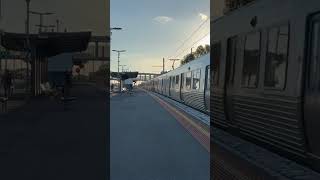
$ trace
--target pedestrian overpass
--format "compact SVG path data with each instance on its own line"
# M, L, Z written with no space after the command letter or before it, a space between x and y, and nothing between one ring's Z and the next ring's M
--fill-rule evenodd
M152 79L162 74L150 73L138 73L137 80L140 81L147 81Z

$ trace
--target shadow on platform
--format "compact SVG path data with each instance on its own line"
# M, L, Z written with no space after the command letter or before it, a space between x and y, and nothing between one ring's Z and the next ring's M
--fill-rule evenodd
M109 150L107 146L108 138L108 112L109 110L107 98L109 98L106 92L99 91L95 86L85 85L75 85L71 92L73 96L77 97L77 101L72 103L67 111L64 110L62 105L53 100L48 97L40 97L29 100L30 102L18 110L4 115L0 115L0 179L44 179L48 180L53 179L65 180L75 179L79 180L84 179L106 179L106 174Z

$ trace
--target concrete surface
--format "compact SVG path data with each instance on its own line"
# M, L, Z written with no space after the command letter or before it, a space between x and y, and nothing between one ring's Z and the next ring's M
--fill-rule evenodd
M75 86L71 92L75 96L77 97L77 101L70 105L69 111L63 111L63 106L48 98L44 97L32 99L29 104L15 112L0 116L0 179L3 180L61 180L105 180L109 169L107 165L109 160L107 155L109 154L108 141L108 108L107 101L108 95L97 90L91 86Z
M144 92L135 89L134 95L125 94L113 96L110 101L111 110L110 129L110 152L110 166L111 180L209 180L209 154L164 108L148 95Z

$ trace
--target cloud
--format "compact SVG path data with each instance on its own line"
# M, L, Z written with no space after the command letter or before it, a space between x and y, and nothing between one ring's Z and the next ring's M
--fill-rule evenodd
M165 24L171 21L173 21L173 18L165 16L158 16L153 19L156 23L157 22L163 24Z
M199 13L199 17L202 18L200 19L204 21L208 19L208 16L202 13Z

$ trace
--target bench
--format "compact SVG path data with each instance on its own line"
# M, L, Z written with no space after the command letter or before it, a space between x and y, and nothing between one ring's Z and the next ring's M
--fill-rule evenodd
M2 105L2 112L7 112L7 106L8 98L6 97L0 97L0 102Z
M56 90L52 89L49 83L50 82L45 82L47 83L40 84L41 91L44 95L53 96L56 94Z

